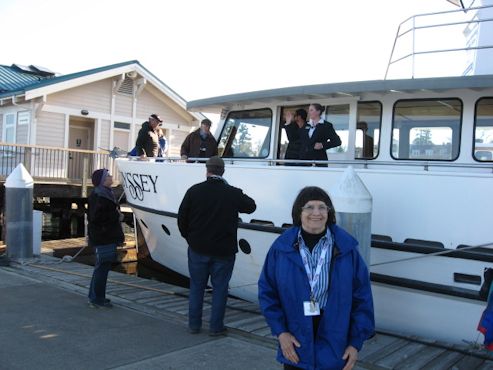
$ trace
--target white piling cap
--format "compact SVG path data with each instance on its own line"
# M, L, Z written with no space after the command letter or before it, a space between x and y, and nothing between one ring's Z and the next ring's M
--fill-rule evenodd
M372 196L358 175L357 175L352 166L349 166L344 172L339 182L333 186L330 192L331 199L334 205L336 212L353 213L370 213L372 209Z
M33 179L27 170L20 162L15 169L11 173L7 178L4 186L7 188L33 188Z

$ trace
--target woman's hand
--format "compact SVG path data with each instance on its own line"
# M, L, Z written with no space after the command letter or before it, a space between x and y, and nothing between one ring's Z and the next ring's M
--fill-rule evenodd
M343 370L349 370L353 369L353 368L356 363L358 356L358 351L352 346L348 346L345 351L342 360L346 360L346 364Z
M293 113L291 111L287 111L285 114L286 123L284 124L289 125L293 120Z
M298 363L299 359L296 352L294 347L300 348L301 346L294 336L288 332L282 332L278 337L283 355L285 358L294 363Z
M315 142L314 149L317 150L323 149L323 144L318 142L316 144Z

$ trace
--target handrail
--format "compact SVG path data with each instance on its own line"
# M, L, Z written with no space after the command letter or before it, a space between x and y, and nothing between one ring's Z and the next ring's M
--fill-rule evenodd
M493 5L486 5L484 6L472 7L465 10L459 9L437 12L424 13L411 16L403 21L399 24L390 55L385 74L384 79L387 79L390 67L394 64L408 58L412 57L412 69L411 78L415 77L414 57L418 55L449 52L476 50L487 49L493 49L493 45L483 46L469 46L458 48L443 49L424 51L419 52L415 50L415 34L416 30L453 26L464 24L467 24L492 22L493 18L473 19L462 21L445 22L419 26L416 25L416 19L421 18L454 13L465 12L473 10L477 11L477 10L493 8ZM393 59L396 48L397 42L400 38L412 32L412 52L395 60ZM412 25L407 29L401 33L402 27L412 19Z
M481 168L493 170L493 163L457 163L442 161L411 161L405 160L387 161L359 159L345 160L307 160L254 158L222 158L226 164L234 164L235 162L244 163L256 163L261 164L266 163L272 165L289 163L303 165L310 168L314 165L337 165L354 165L366 167L371 166L392 166L423 167L427 169L431 167L441 167L446 168L450 167L459 168ZM152 158L141 159L140 157L130 157L124 157L131 161L153 162L160 163L181 163L192 162L205 163L208 158L190 158L184 159L180 157ZM303 168L304 166L292 166L295 168ZM311 166L306 166L308 163Z
M13 147L30 148L36 149L55 150L70 152L74 152L92 154L109 154L109 151L99 151L80 149L65 148L61 147L43 146L38 145L20 144L10 143L4 142L0 142L0 146L3 147L9 146Z
M114 174L113 178L115 182L119 182L119 174L115 172L115 163L109 151L100 151L81 149L74 149L35 145L19 144L0 142L0 179L4 179L8 177L12 171L21 162L31 175L36 181L61 183L64 184L74 184L81 183L83 188L87 183L90 176L93 171L100 168L108 168ZM84 191L81 196L85 197Z

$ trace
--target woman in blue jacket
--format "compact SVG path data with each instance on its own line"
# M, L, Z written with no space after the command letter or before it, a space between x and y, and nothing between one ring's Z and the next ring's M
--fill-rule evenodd
M267 255L259 281L259 300L261 309L274 336L278 338L280 344L277 359L284 364L284 369L339 369L350 370L356 363L358 351L362 348L363 342L374 334L374 319L373 304L368 270L357 249L357 241L348 233L336 225L335 212L329 196L323 189L316 187L305 187L298 195L293 205L292 214L294 227L287 230L273 243Z

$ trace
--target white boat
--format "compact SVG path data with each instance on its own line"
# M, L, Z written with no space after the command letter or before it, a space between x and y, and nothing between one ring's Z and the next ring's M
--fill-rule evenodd
M257 202L257 209L252 215L241 215L238 237L241 248L230 285L231 294L252 301L257 301L257 281L266 254L273 241L291 221L291 206L300 188L309 185L319 185L329 192L348 165L353 167L373 197L371 260L370 264L377 328L417 336L458 343L478 340L476 328L485 304L478 297L484 267L493 267L493 195L493 75L371 81L303 86L230 95L194 101L188 104L188 110L221 113L221 121L216 133L220 152L226 160L225 177L230 184L241 188ZM141 161L131 158L117 160L128 203L134 211L153 260L187 277L187 242L180 236L176 220L179 205L188 187L205 179L204 163L189 163L176 159ZM333 123L343 142L341 147L329 151L328 167L288 166L283 158L287 140L282 128L285 110L305 108L314 101L326 107L325 119Z

